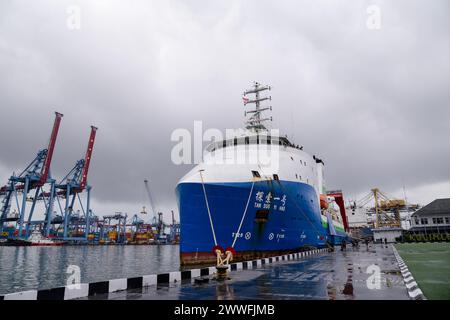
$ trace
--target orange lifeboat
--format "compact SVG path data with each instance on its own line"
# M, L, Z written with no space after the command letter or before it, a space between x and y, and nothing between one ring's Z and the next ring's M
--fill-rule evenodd
M327 209L328 207L327 195L323 194L320 194L320 205L321 209Z

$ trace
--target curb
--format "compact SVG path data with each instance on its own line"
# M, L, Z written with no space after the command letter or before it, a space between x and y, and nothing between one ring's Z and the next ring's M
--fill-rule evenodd
M176 271L167 273L147 275L138 277L116 279L105 281L70 285L51 289L37 290L31 290L7 294L0 296L0 300L68 300L81 298L132 289L137 289L154 285L167 285L171 283L182 282L190 282L194 279L199 277L213 275L217 267L212 266L199 269L194 269L183 271ZM235 263L229 264L229 270L234 271L252 269L258 268L266 264L284 261L297 260L315 254L327 252L326 248L318 249L290 254Z
M399 254L396 248L392 244L392 248L403 278L403 280L406 286L410 299L415 300L427 300L425 296L412 275L404 261Z

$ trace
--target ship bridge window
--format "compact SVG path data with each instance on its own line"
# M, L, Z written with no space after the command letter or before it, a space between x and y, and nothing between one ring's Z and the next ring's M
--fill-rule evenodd
M261 177L258 171L252 171L253 178L254 177L260 178Z
M245 145L262 144L266 144L270 145L273 144L275 145L282 144L282 141L277 137L268 136L264 135L257 135L253 136L247 136L239 138L235 137L231 139L219 141L212 143L207 147L207 151L211 152L219 149L224 148L231 146Z

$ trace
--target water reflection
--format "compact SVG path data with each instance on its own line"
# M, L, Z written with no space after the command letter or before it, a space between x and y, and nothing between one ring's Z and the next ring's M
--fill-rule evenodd
M233 300L235 299L234 290L233 286L228 283L228 281L219 281L217 282L216 291L216 299L219 300Z
M81 273L81 281L85 283L112 279L138 276L179 270L179 246L175 245L147 246L75 246L53 247L0 247L0 294L33 289L44 289L62 286L66 285L66 281L69 276L66 272L69 265L76 265L80 267Z

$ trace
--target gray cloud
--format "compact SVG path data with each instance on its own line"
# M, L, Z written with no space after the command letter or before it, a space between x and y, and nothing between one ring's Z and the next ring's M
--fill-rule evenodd
M176 208L174 190L177 180L191 167L173 165L170 160L170 133L179 126L193 130L193 120L202 120L204 128L236 128L243 124L243 109L239 95L254 79L273 85L274 127L278 127L311 153L325 159L329 188L341 188L348 194L357 196L374 186L393 191L405 185L409 188L450 181L450 169L446 163L450 157L448 138L450 131L450 68L449 1L363 1L342 3L327 1L136 1L129 3L118 1L38 1L31 3L24 1L4 2L0 3L0 157L1 179L5 181L10 173L23 167L47 141L55 109L65 114L54 160L53 175L61 178L83 154L91 123L99 127L90 178L96 205L110 209L113 203L129 203L132 208L143 201L143 178L152 180L153 198L164 208ZM380 30L368 30L366 7L372 3L380 6L382 17ZM66 28L67 7L74 4L81 8L81 29L77 31Z

